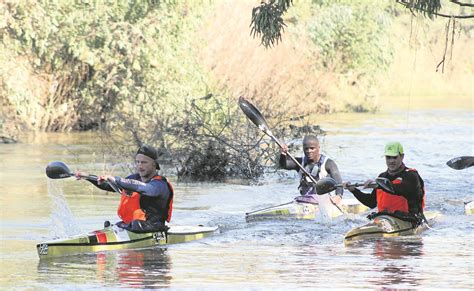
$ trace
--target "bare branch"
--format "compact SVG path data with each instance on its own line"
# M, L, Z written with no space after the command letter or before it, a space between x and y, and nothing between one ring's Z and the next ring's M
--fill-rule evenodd
M470 18L474 18L474 15L450 15L437 12L441 7L440 5L438 9L429 10L425 8L423 7L425 6L415 6L410 2L405 1L407 0L396 0L396 2L404 6L408 9L413 13L414 11L421 12L428 15L430 17L434 15L437 16L447 18L466 19ZM472 4L467 4L464 6L470 6L474 4ZM461 4L455 3L459 5ZM452 2L455 0L451 1Z
M474 4L469 3L465 3L458 0L450 0L450 2L454 3L460 6L474 7Z

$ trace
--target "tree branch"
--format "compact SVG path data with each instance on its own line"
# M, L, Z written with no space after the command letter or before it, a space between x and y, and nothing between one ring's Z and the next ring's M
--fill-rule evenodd
M433 15L441 17L450 18L463 19L474 18L474 15L451 15L440 13L433 11L429 11L425 9L418 7L414 7L409 3L403 0L396 0L396 2L404 6L409 9L413 12L413 10L425 13L431 16ZM462 3L457 0L449 0L452 2L462 6L474 6L474 4L470 4Z
M468 3L464 3L458 0L450 0L450 2L454 3L460 6L474 7L474 4Z

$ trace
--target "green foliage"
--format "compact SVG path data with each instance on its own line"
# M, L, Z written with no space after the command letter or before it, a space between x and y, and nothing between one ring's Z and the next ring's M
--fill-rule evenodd
M62 119L68 123L64 126L58 125L58 120L40 128L44 130L64 130L70 128L86 129L99 125L104 133L103 145L120 159L124 153L133 152L138 144L146 143L157 146L160 150L162 159L172 159L181 165L181 175L195 179L223 179L231 170L234 174L255 177L261 174L260 155L251 153L253 146L240 147L241 139L235 137L241 128L238 106L224 95L201 101L194 97L204 95L213 90L213 81L208 78L196 59L200 45L195 33L200 24L202 10L209 7L198 1L65 1L43 1L11 4L6 11L9 16L7 24L9 50L15 50L31 59L37 73L51 75L53 91L45 102L56 100L49 113L49 117L56 117L50 113L59 108L67 108L66 112L74 112L73 118ZM14 104L14 108L26 108L31 111L23 90L8 92L9 100L21 100Z
M37 72L50 74L56 87L50 98L56 100L58 105L73 102L75 108L69 108L78 113L76 119L69 119L68 128L89 128L109 120L118 120L114 110L120 110L126 115L134 114L138 111L146 113L155 111L154 105L143 110L134 108L155 104L167 109L160 113L173 114L175 110L165 105L172 100L181 100L187 96L200 95L203 90L202 80L194 76L202 76L201 69L192 55L195 40L190 37L201 14L200 1L83 1L65 0L63 1L38 1L11 3L6 8L9 47L31 58ZM15 100L17 93L10 94L10 98ZM46 130L55 130L55 127L47 127Z
M405 6L413 12L418 12L432 19L433 19L435 14L441 9L441 1L439 0L407 0L403 1L400 1L401 4ZM453 2L455 1L450 1Z
M314 16L309 25L309 29L312 41L319 47L321 53L323 66L332 69L337 72L344 73L354 70L368 74L374 74L388 67L392 59L392 53L388 34L391 17L385 12L384 7L387 4L379 3L382 1L360 1L333 1L320 3Z
M262 1L260 6L253 8L252 13L252 17L250 26L252 30L250 34L254 37L261 37L262 41L261 43L267 48L275 45L282 39L281 34L284 30L285 23L282 16L292 4L292 0L271 0L267 2Z

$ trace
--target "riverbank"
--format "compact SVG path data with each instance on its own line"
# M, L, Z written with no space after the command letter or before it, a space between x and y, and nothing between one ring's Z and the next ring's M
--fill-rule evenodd
M344 73L338 72L336 67L323 67L320 62L323 57L304 28L315 19L309 2L295 4L288 13L288 28L279 44L272 48L266 49L250 36L248 27L254 1L223 2L196 2L195 6L205 11L191 15L191 19L184 18L188 26L174 41L165 60L170 62L168 71L179 72L171 76L164 72L160 73L163 78L143 84L127 84L123 87L112 89L117 90L104 99L101 95L79 94L72 86L69 93L59 84L68 78L37 70L34 54L18 57L18 52L10 50L9 46L1 46L0 71L3 77L0 89L3 105L0 111L0 136L4 142L14 142L23 131L62 131L96 129L105 125L107 121L120 122L114 126L124 128L131 124L137 124L136 114L132 114L124 108L134 108L149 119L146 128L152 127L152 122L158 120L163 123L153 125L164 129L171 115L174 122L178 113L189 110L183 107L203 96L218 96L217 105L222 107L223 100L234 106L238 97L243 95L263 108L267 116L284 116L288 119L297 116L310 116L304 122L318 125L318 118L341 112L376 112L388 107L402 106L407 109L425 106L441 108L470 104L472 109L473 89L472 85L474 62L470 56L473 41L468 27L457 36L453 47L449 46L444 72L435 70L443 55L444 45L444 19L413 18L405 12L391 15L388 36L390 49L393 53L393 62L387 70L379 73L372 83L367 83L362 75L371 73L368 69L360 68ZM142 112L136 109L141 100L160 100L159 113L154 117L155 108L148 108ZM80 117L77 108L78 104L91 107ZM132 71L146 71L146 64L134 66ZM103 82L98 77L95 92L104 92L100 86ZM120 59L120 55L107 59L113 63ZM165 102L170 98L179 99L179 103ZM171 11L178 13L182 7L176 6ZM66 100L75 94L80 95L78 99ZM58 90L64 95L60 98L56 95ZM210 102L201 102L200 106L207 106ZM15 93L15 102L8 102ZM92 104L99 104L99 113ZM120 112L120 117L113 116L113 112ZM178 59L185 62L186 66L180 65ZM204 109L212 112L212 105ZM219 111L219 118L225 118Z

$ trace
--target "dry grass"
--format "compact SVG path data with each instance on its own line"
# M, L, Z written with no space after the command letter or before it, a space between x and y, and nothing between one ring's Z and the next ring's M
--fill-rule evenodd
M75 103L64 99L59 95L58 83L52 75L44 74L39 74L33 70L29 59L25 57L12 57L11 59L3 61L0 71L0 76L2 80L3 110L10 112L14 109L16 113L14 121L7 117L5 123L5 128L16 129L17 132L21 129L43 131L49 131L53 130L64 131L70 129L75 122L77 117L75 109ZM10 135L17 135L12 131ZM15 125L11 124L12 120Z
M397 18L393 38L400 40L395 43L396 52L394 62L387 74L387 78L379 83L381 92L381 101L399 105L407 105L409 101L414 107L464 107L470 103L472 109L474 98L474 42L473 38L464 32L456 35L454 47L448 46L448 52L443 74L441 67L436 72L436 67L442 59L445 46L445 27L446 19L439 19L431 20L422 18L412 19L408 16ZM463 25L469 26L469 22L464 20Z
M349 103L353 109L362 104L370 108L377 108L377 103L383 105L388 100L396 99L402 101L409 97L413 103L426 105L428 96L437 96L438 106L443 106L443 96L447 96L444 101L445 106L460 105L473 98L473 80L474 60L472 50L474 46L472 38L463 33L456 39L451 59L449 50L444 73L436 71L436 67L442 58L445 38L444 31L445 19L430 20L422 17L412 20L408 14L393 20L392 38L395 46L394 62L387 72L379 76L376 86L372 88L372 92L364 90L363 85L351 86L351 76L338 76L330 71L317 71L318 56L309 40L288 31L283 36L283 42L268 50L259 45L259 40L251 38L249 27L252 7L258 4L256 1L241 1L219 1L214 15L210 15L202 33L207 42L202 52L202 62L213 74L221 88L237 98L241 95L246 96L267 110L277 112L283 109L289 109L290 114L296 115L324 113L345 110ZM465 20L464 25L469 25Z
M328 113L331 109L328 97L328 87L335 83L336 78L333 74L320 72L314 69L316 67L318 55L308 51L308 40L291 37L286 32L283 36L283 42L270 49L265 49L258 39L254 39L248 34L252 8L256 5L256 1L220 1L214 15L209 16L209 21L203 29L203 36L207 42L202 54L202 62L211 72L223 90L227 90L236 99L242 95L273 112L281 111L287 109L298 115L310 113Z

